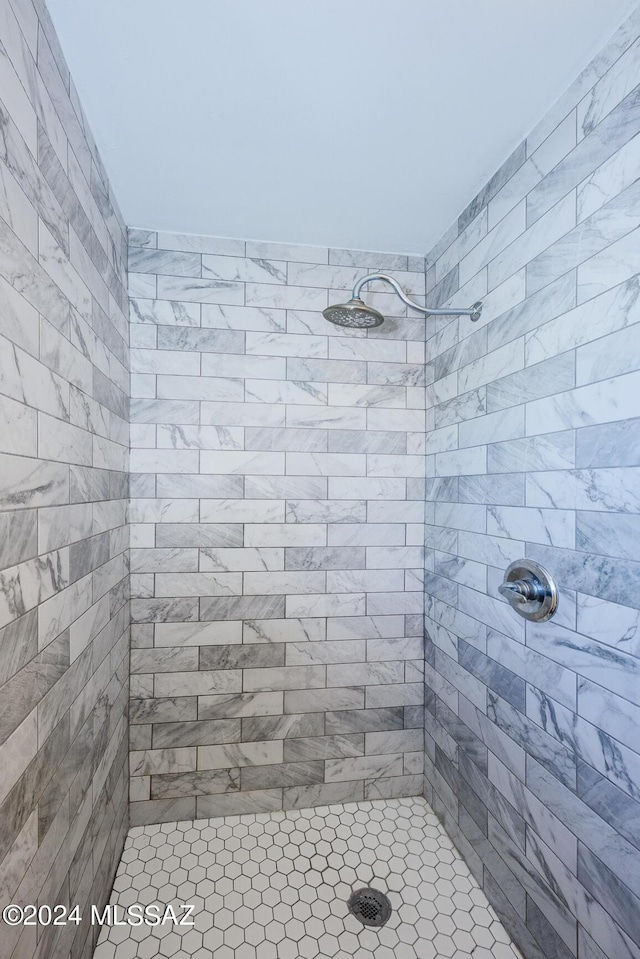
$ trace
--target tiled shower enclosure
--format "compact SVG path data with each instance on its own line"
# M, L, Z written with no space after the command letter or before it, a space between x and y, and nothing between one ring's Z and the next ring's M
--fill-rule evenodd
M424 259L400 256L130 231L132 500L131 813L133 824L421 793L423 765L424 367L424 320L409 319L396 296L382 291L372 297L391 317L377 336L330 326L319 311L330 302L347 298L357 277L375 265L391 269L414 295L424 298Z
M633 14L427 255L378 253L157 231L152 224L124 225L43 0L1 0L0 22L0 903L79 904L86 919L77 927L1 927L1 959L91 959L100 929L89 922L90 905L191 902L197 925L186 933L117 927L103 932L95 959L348 959L514 959L629 959L640 959L639 539L640 489L640 14ZM395 276L410 296L436 307L485 302L481 319L424 320L381 285L364 294L388 318L377 331L343 331L322 319L325 305L347 299L356 279L379 269ZM507 564L525 555L546 566L560 583L560 610L550 623L525 625L497 593ZM370 883L388 894L394 913L381 929L361 928L345 904L354 889Z

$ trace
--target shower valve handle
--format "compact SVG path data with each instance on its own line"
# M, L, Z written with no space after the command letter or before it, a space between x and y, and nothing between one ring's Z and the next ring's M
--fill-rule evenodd
M533 580L521 580L502 583L498 588L499 592L511 601L522 602L534 600L542 600L546 594L545 587L540 583Z

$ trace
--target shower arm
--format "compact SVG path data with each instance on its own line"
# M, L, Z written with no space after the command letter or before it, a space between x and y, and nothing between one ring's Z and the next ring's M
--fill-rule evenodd
M378 280L385 282L391 286L402 301L411 308L427 315L442 316L469 315L472 321L477 321L481 315L482 307L482 301L475 302L470 308L464 309L427 308L416 303L407 296L394 278L381 272L367 275L356 282L352 294L353 298L359 298L363 286L373 281Z

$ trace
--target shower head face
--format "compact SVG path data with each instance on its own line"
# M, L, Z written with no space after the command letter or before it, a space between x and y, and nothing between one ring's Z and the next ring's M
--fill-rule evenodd
M373 308L366 305L361 298L353 298L345 303L328 306L323 312L325 319L338 326L356 329L364 329L378 327L385 321L383 315Z

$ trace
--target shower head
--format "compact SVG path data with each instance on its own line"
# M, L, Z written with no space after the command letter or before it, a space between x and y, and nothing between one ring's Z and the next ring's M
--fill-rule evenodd
M343 327L358 329L374 328L380 326L384 321L383 315L373 308L366 305L360 297L354 297L347 302L329 306L322 312L325 318L336 325Z
M458 315L468 315L472 321L477 321L481 315L482 307L482 302L476 302L470 308L462 309L427 308L420 305L408 298L396 280L392 277L381 273L368 275L357 281L353 289L352 298L346 303L330 305L323 310L324 317L330 322L342 327L362 329L378 327L384 322L384 316L378 311L366 305L360 296L361 289L367 283L378 280L389 284L404 303L411 308L427 315L453 316Z

